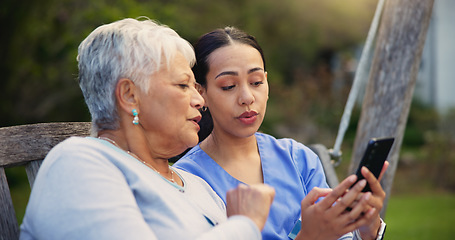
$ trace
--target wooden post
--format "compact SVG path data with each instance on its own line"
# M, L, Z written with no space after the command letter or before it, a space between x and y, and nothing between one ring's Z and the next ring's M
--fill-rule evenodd
M388 0L385 4L376 41L376 46L363 102L361 115L358 126L351 163L349 168L350 174L355 171L365 150L368 140L373 137L395 136L395 141L388 159L390 165L381 183L387 195L381 215L384 219L397 165L404 132L412 99L423 48L432 11L434 0Z

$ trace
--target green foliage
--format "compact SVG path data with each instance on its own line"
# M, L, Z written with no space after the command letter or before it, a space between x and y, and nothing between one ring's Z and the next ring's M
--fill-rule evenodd
M0 50L0 68L3 78L0 84L0 126L50 121L89 121L90 117L77 84L77 72L76 57L78 44L97 26L127 17L147 16L170 26L191 42L195 41L200 35L215 28L234 25L256 36L264 48L269 68L271 82L292 84L297 81L305 81L298 72L307 71L318 64L318 55L321 49L328 49L332 52L345 47L354 45L363 40L375 7L375 1L345 1L341 4L335 1L297 0L276 1L266 0L233 1L229 0L212 1L200 0L162 0L158 1L128 0L99 0L95 1L65 0L16 1L7 0L0 2L0 17L4 31L0 43L5 47Z
M439 117L437 112L433 108L426 106L420 102L415 99L412 104L407 123L403 140L407 145L413 147L417 147L422 146L425 142L425 131L433 131L437 129L437 124L439 121Z
M19 224L21 223L25 212L31 190L26 176L25 167L21 166L16 166L18 167L6 168L5 171L9 187L10 187L10 191L15 211L17 220Z
M403 146L401 150L399 163L395 177L393 193L412 192L427 192L433 190L455 192L455 176L452 174L455 170L455 128L453 124L455 120L455 110L450 111L445 115L439 115L431 108L415 101L411 107L403 141Z

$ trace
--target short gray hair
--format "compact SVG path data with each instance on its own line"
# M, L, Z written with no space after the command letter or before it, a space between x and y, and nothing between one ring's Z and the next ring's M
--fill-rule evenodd
M119 128L119 117L116 107L115 90L118 80L122 78L127 78L133 81L141 90L145 91L149 89L149 80L151 75L160 70L161 66L169 67L171 61L178 51L189 61L190 67L194 65L195 57L192 45L182 38L173 30L165 25L161 25L149 19L139 20L128 18L98 27L79 45L77 58L79 70L79 84L92 117L92 129L93 133L103 130L114 130Z

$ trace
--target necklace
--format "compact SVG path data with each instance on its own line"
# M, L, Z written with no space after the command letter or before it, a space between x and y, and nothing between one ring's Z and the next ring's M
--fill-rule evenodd
M125 150L118 145L115 141L109 138L105 137L97 137L100 139L107 141L115 146L120 149L124 151L139 161L153 170L166 179L173 183L177 183L176 182L174 178L174 172L170 167L168 164L168 168L171 174L171 177L169 178L160 173L157 169L147 162L142 160L135 154L128 150Z

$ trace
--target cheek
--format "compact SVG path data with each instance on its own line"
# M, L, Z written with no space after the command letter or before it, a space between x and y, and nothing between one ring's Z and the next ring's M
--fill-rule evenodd
M220 98L222 98L222 95L217 92L212 90L212 91L207 92L207 91L203 93L203 97L205 102L205 105L209 107L211 109L215 109L219 107L220 107L218 102L220 101Z
M232 97L227 97L220 94L221 95L216 96L213 98L208 98L208 100L206 104L209 108L211 113L217 115L221 115L228 112L232 108L231 105L236 102L234 101Z
M256 95L255 98L256 96L256 101L258 102L262 105L266 105L268 100L268 88L262 88L264 89L259 90Z

